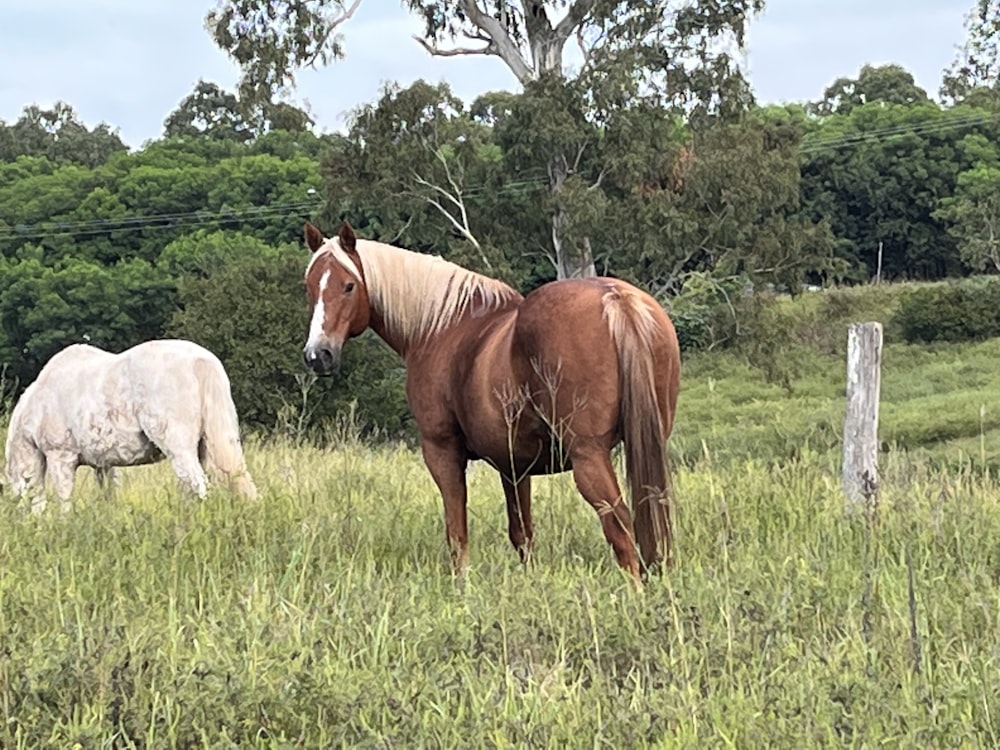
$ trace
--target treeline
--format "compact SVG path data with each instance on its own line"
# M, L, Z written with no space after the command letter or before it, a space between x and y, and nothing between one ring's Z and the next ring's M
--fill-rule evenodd
M994 88L973 92L949 107L932 101L905 70L893 65L863 68L858 78L838 81L815 103L748 109L739 115L681 119L674 112L638 101L598 118L557 82L542 79L519 94L491 93L465 104L443 86L386 87L377 101L358 110L346 135L316 135L308 114L286 103L248 111L234 95L204 81L166 118L163 137L130 152L109 125L86 128L67 104L47 110L29 106L14 124L0 123L0 355L8 388L25 385L56 350L78 340L117 350L154 336L179 335L204 343L226 362L243 419L262 428L301 430L356 404L363 421L397 434L407 429L400 363L370 338L347 350L346 372L336 382L313 384L298 359L307 320L301 285L303 221L313 219L330 232L345 217L364 235L442 256L528 289L555 277L560 270L552 244L555 220L560 242L584 246L596 272L628 278L655 292L673 309L687 349L726 343L728 329L716 325L719 308L747 289L766 286L797 294L803 285L863 282L878 274L885 280L957 277L1000 268L1000 98ZM551 189L551 153L570 154L558 192Z

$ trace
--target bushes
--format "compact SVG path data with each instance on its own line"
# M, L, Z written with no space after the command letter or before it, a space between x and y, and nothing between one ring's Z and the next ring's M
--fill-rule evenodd
M410 421L405 398L402 365L397 355L370 333L346 344L342 367L334 378L315 381L307 373L300 354L308 324L308 310L301 279L307 255L297 248L286 248L275 257L256 254L236 259L203 278L188 277L180 288L181 309L174 315L168 333L200 343L220 357L230 377L234 399L244 424L268 431L276 430L300 435L353 413L360 424L395 437L406 436Z
M920 287L912 290L903 295L898 309L892 320L892 324L902 339L909 343L928 343L938 341L952 342L982 340L1000 336L1000 277L979 277L956 282Z

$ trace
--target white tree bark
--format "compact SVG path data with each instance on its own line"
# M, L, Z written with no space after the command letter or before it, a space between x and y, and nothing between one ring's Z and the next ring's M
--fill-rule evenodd
M523 86L547 74L563 75L563 53L566 42L581 26L597 0L576 0L570 4L564 17L553 26L545 13L544 3L522 0L527 49L523 49L510 34L506 24L482 10L477 0L459 0L466 17L478 31L472 38L484 45L480 47L442 49L418 36L414 37L430 54L440 56L476 54L496 55L502 59ZM557 205L550 220L557 278L594 276L595 268L589 238L584 237L571 245L564 233L569 219L566 209ZM564 154L552 154L547 165L550 191L557 201L569 172Z

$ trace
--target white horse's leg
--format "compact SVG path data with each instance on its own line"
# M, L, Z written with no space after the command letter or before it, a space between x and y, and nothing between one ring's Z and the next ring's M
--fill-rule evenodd
M178 451L169 456L171 464L183 488L195 495L200 499L204 499L207 494L207 480L195 449L194 451Z
M49 477L52 482L54 491L61 502L63 511L68 511L70 507L70 498L74 489L75 474L78 463L78 456L72 453L61 451L50 451L45 455Z
M118 474L113 467L103 467L95 469L95 478L103 496L106 500L110 500L113 496L119 485L119 478Z
M9 468L10 478L14 495L19 498L28 497L31 511L39 513L45 510L46 504L45 488L46 472L46 459L44 453L33 446L26 445L16 449Z
M169 461L182 487L202 499L207 496L207 480L198 455L199 434L200 427L182 424L179 420L168 421L164 416L144 413L139 416L141 426L149 439L154 443Z

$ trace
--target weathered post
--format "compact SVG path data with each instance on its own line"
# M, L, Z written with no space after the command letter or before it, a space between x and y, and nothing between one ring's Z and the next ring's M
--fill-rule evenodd
M849 328L847 363L847 400L843 442L842 483L849 507L853 507L871 497L878 489L878 428L881 360L883 337L882 325L877 322L851 324Z

